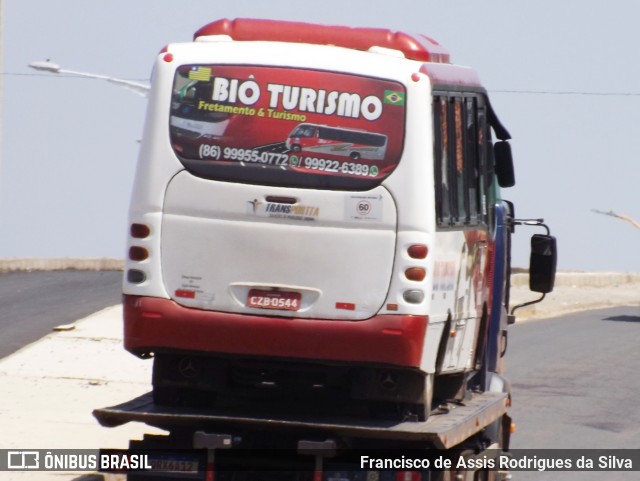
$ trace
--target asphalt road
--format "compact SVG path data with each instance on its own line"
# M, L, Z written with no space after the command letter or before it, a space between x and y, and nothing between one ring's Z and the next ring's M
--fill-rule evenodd
M119 304L121 297L121 285L122 271L72 271L61 271L10 272L0 275L0 359L49 333L53 327L75 321L111 305Z
M507 376L512 383L513 405L510 413L517 426L516 434L512 438L512 449L640 449L640 411L637 406L640 395L640 378L638 371L640 364L640 308L628 307L584 312L546 320L533 321L514 326L510 329ZM521 472L514 474L514 480L557 481L584 481L589 480L608 481L640 479L640 472L586 473L582 472L556 473Z
M584 312L551 319L518 323L510 328L508 352L507 375L512 384L513 404L510 414L518 427L512 439L512 449L595 449L640 448L640 386L638 371L640 364L640 308L618 308ZM0 353L2 357L47 334L54 326L74 321L108 306L120 303L120 272L56 271L0 274ZM638 471L629 473L567 472L513 472L515 481L623 481L640 479Z

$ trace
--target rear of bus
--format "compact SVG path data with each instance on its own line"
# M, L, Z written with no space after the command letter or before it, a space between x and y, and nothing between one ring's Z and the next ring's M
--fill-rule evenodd
M125 348L142 357L154 355L154 393L156 402L240 406L245 399L262 399L270 409L320 411L324 406L363 416L401 406L402 415L425 419L439 339L429 339L427 328L431 296L431 256L435 235L432 152L431 87L419 61L406 59L396 51L372 47L371 51L332 46L270 41L235 41L225 35L211 35L204 28L196 42L170 45L157 59L130 211L129 255L124 286ZM290 134L304 125L373 133L384 139L383 156L348 156L328 150L313 152L291 148Z

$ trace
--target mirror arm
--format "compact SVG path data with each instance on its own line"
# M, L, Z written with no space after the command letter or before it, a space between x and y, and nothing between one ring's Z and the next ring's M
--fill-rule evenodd
M510 316L508 317L514 317L514 321L508 323L512 324L515 320L515 315L514 315L516 310L524 307L538 303L544 300L544 299L546 295L544 292L541 297L538 299L519 304L515 306L511 309Z
M546 235L550 235L550 228L544 223L544 219L540 218L536 219L512 219L512 226L521 225L532 226L536 226L543 227L546 231ZM515 324L515 311L521 308L529 306L543 301L546 297L546 293L542 293L542 296L538 299L519 304L515 306L511 309L510 314L507 316L508 320L508 324Z
M544 219L541 218L537 219L514 219L511 224L515 225L538 226L545 228L546 232L546 235L550 235L550 228L544 223Z

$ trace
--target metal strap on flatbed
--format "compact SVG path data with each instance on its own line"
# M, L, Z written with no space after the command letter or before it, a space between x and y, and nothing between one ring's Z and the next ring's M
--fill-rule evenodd
M154 405L151 392L119 405L95 410L92 412L102 426L113 427L130 422L139 422L170 431L174 429L206 429L216 426L232 426L248 428L268 428L276 430L291 429L302 429L310 431L354 438L394 439L406 441L423 441L432 443L435 448L445 449L455 446L500 418L507 410L507 393L474 393L470 400L460 404L450 404L447 412L442 414L433 414L426 422L399 422L379 420L328 419L324 418L286 416L266 417L228 411L209 411L201 409Z

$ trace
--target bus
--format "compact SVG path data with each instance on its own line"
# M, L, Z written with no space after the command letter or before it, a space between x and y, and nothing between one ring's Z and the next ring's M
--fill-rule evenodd
M331 154L347 156L355 160L364 159L379 160L383 159L386 151L387 139L386 135L375 133L328 126L324 125L300 124L291 132L286 142L286 147L294 152L305 152L321 154Z
M236 410L247 404L271 412L340 412L353 417L425 420L441 400L464 399L465 393L497 384L487 378L487 347L489 320L507 309L505 293L492 303L495 287L508 284L508 249L501 248L506 229L498 230L496 211L509 221L513 208L500 197L500 188L512 185L508 131L501 124L475 71L451 63L447 50L428 37L372 28L354 28L254 19L222 20L207 24L195 33L193 42L170 44L158 54L153 71L149 103L129 212L130 225L124 283L124 344L133 355L153 359L153 396L157 404L218 406ZM359 146L336 151L301 141L312 137ZM495 357L505 350L494 346Z

